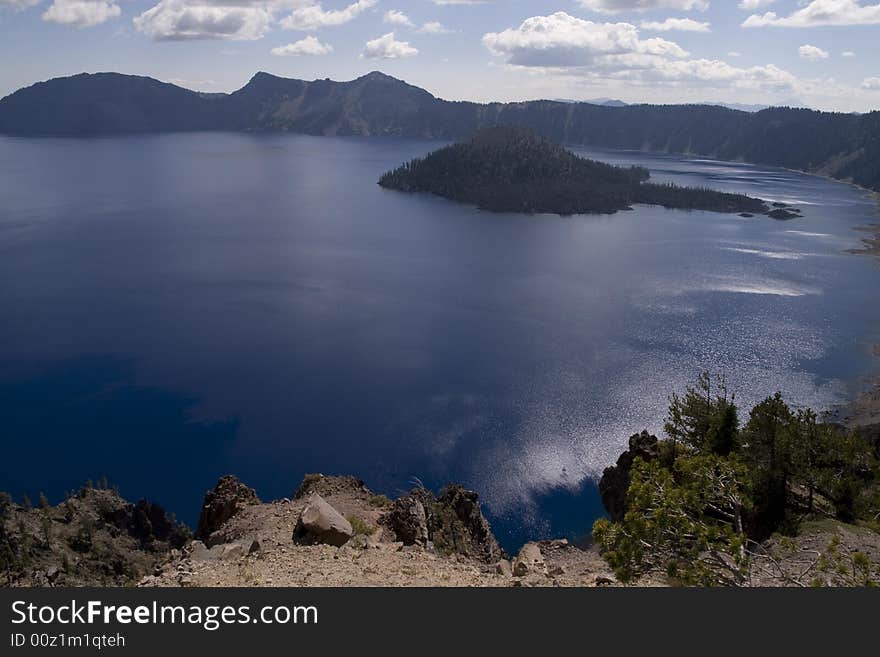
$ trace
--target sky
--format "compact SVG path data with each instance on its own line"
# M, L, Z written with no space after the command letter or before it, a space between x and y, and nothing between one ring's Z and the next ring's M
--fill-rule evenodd
M511 101L545 98L579 100L606 98L655 103L707 102L792 105L847 112L880 109L880 0L0 0L0 97L38 81L84 72L112 71L149 76L201 91L229 92L244 86L257 70L292 78L349 80L379 69L450 100Z

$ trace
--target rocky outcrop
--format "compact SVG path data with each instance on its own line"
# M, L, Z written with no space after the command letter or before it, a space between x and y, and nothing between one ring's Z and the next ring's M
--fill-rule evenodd
M414 495L408 495L393 502L392 506L383 519L383 523L395 534L397 540L406 545L416 545L427 546L429 540L429 531L426 511L422 501Z
M432 511L429 526L435 547L478 559L487 563L493 563L504 557L505 555L491 529L489 522L482 513L478 500L478 494L459 485L451 485L442 490Z
M134 504L124 503L107 515L105 519L114 526L125 531L130 536L137 539L144 548L149 548L154 544L168 543L172 548L180 548L189 537L190 533L165 512L164 507L146 500L141 500Z
M797 211L785 208L777 208L766 213L768 217L778 220L783 221L794 219L803 217Z
M293 533L294 542L302 544L322 543L339 547L345 544L354 535L354 531L349 521L319 495L314 494L302 512Z
M605 469L599 483L599 492L604 506L611 520L616 521L622 520L627 510L626 496L631 482L631 471L634 460L639 457L647 461L655 459L659 456L659 443L657 437L645 431L630 437L628 449L620 455L615 465Z
M443 489L437 498L428 490L420 488L394 502L391 509L382 519L382 523L396 535L397 539L407 545L422 544L444 554L459 554L491 565L506 557L482 512L478 500L478 494L459 485L452 485Z
M104 486L99 488L90 485L82 488L53 507L46 501L38 508L15 504L8 495L0 493L0 583L10 586L119 586L130 585L175 554L191 537L190 531L171 517L159 505L143 500L133 504L122 499L117 492Z
M225 541L218 537L212 537L224 524L244 507L261 503L255 491L241 482L233 475L228 475L220 478L214 489L207 492L204 499L196 533L196 537L203 541L209 546Z
M351 476L327 475L315 473L307 474L294 494L293 499L297 500L306 498L313 494L317 494L325 498L340 494L349 494L357 492L367 495L372 495L372 491L367 488L363 480Z

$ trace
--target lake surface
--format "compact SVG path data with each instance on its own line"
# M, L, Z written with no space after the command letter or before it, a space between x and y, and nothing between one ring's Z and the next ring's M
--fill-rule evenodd
M90 478L108 477L130 500L147 495L194 524L203 493L220 475L233 471L267 500L291 495L305 472L355 473L375 490L395 495L419 481L432 488L457 480L479 490L501 541L510 549L533 537L585 535L602 509L593 482L637 430L660 430L668 397L707 370L724 373L744 406L780 389L793 404L824 408L843 399L873 365L867 355L880 330L878 261L845 253L864 236L852 227L878 221L876 204L851 186L756 166L630 153L592 153L600 160L648 166L656 179L703 185L794 203L806 216L790 222L645 207L611 216L554 217L488 214L443 200L382 190L375 183L382 172L438 146L433 142L218 134L199 134L97 139L0 139L0 487L17 496L44 490L53 501Z

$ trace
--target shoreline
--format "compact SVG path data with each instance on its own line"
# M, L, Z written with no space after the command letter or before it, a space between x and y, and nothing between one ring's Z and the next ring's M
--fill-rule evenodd
M829 418L843 425L850 430L858 429L880 424L880 377L875 377L867 382L867 389L859 393L852 399L846 403L834 408L829 414Z
M880 223L866 225L854 227L854 230L864 233L868 233L869 237L863 237L861 241L863 247L848 249L847 253L858 255L880 256ZM877 200L880 201L880 196Z
M827 418L840 423L851 430L880 423L880 373L864 376L862 389L846 402L832 407L827 413ZM861 247L848 249L844 252L852 255L880 257L880 222L853 227L853 230L869 234L861 239ZM810 173L810 174L830 181L843 182L862 192L878 204L878 214L880 214L880 192L863 187L853 182L836 179L826 174ZM880 358L880 343L872 345L868 358Z
M874 190L858 184L849 179L836 178L828 174L784 167L778 167L787 172L802 174L815 177L826 180L830 182L841 183L852 187L864 193L880 205L880 190ZM763 166L754 162L740 161L744 164L753 164L759 166Z

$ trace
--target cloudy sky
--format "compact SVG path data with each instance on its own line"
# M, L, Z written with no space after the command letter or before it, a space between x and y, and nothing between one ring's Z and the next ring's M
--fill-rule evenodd
M112 71L146 75L204 91L231 91L243 86L257 70L288 77L350 79L376 69L418 85L441 97L482 101L545 98L588 99L609 96L631 102L692 102L782 103L845 111L880 109L880 0L0 0L0 96L39 80L81 72Z

